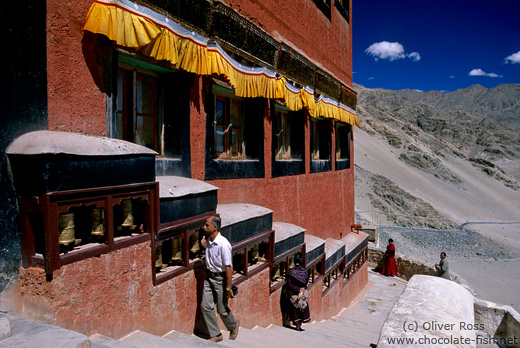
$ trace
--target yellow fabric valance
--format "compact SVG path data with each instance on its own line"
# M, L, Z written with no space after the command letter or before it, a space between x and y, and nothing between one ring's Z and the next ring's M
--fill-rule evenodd
M354 111L346 106L334 101L331 99L320 96L320 98L316 101L315 106L314 117L319 117L330 118L346 123L353 125L359 125L360 122L356 115Z
M303 105L301 97L301 94L299 89L293 86L282 76L277 79L277 90L278 90L277 94L279 99L282 99L286 107L292 111L298 111L303 109Z
M267 68L243 66L228 55L217 43L183 27L170 19L148 8L134 3L128 0L95 0L92 5L87 15L83 30L104 35L121 46L136 49L145 55L158 60L168 61L174 68L200 75L218 75L227 80L239 97L263 97L283 100L285 106L294 112L306 108L311 116L331 118L354 125L360 124L355 112L347 107L326 98L315 101L314 91L306 86L300 90L291 85L283 76L278 76Z

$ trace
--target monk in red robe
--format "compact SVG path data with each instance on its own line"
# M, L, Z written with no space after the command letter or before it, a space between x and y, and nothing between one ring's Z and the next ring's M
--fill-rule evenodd
M382 270L382 274L386 276L395 276L397 272L395 260L395 247L393 243L393 239L388 239L387 249L384 256L384 261Z

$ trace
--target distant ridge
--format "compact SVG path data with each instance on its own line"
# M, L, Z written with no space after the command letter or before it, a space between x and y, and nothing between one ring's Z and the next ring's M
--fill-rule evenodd
M423 92L408 89L402 90L369 89L360 85L354 84L354 88L358 93L358 114L363 123L363 118L372 119L389 120L393 118L408 122L412 125L417 125L424 131L444 141L451 143L467 156L482 158L491 161L505 159L520 159L520 84L503 84L493 88L486 88L480 85L473 85L467 88L447 93L437 91Z
M428 218L437 221L430 226L442 228L453 225L451 214L444 214L445 202L433 200L432 195L419 188L411 186L405 182L396 183L396 171L403 177L410 174L422 176L421 181L431 183L433 190L450 192L474 190L479 188L468 188L467 180L479 174L503 187L515 191L513 201L520 201L520 84L505 84L490 89L477 85L447 93L437 91L423 92L408 89L400 90L371 89L355 84L354 88L358 93L357 114L362 124L354 132L355 148L356 208L381 211L387 214L396 214ZM381 168L373 168L376 154L366 153L376 145ZM413 225L414 219L399 218L400 224ZM480 199L486 199L486 192L474 193ZM470 206L475 202L471 200L465 204ZM442 222L443 216L449 220ZM415 192L423 192L416 196ZM418 217L415 222L422 221Z

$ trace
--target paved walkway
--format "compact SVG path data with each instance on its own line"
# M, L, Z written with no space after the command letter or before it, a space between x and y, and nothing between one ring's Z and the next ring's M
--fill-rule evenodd
M241 329L240 334L236 341L223 340L223 345L231 347L265 347L271 344L280 347L368 347L377 344L380 331L387 316L406 286L406 281L395 277L386 277L368 270L368 284L352 302L349 307L342 310L333 318L303 325L305 332L299 332L278 326L271 326L267 328L254 328L253 330Z
M368 283L364 289L353 301L348 308L343 310L329 321L335 321L344 325L345 339L346 347L367 347L371 344L377 344L380 332L387 316L406 286L407 282L401 278L384 276L368 269Z

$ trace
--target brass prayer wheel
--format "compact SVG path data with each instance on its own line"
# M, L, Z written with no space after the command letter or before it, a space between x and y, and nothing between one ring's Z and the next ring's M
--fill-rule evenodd
M274 281L278 280L280 277L280 265L278 264L274 265L273 264L273 268L271 272L272 273L271 280Z
M289 263L289 268L291 269L295 267L294 258L294 256L292 256L291 258L290 256Z
M199 252L200 251L199 232L198 230L195 230L193 234L190 237L190 252L195 253Z
M74 214L72 213L58 214L58 224L59 240L59 244L65 245L69 245L71 243L75 243L75 235Z
M178 238L173 238L172 243L172 261L182 261L182 240Z
M162 268L162 263L163 265L162 258L162 246L160 245L156 247L156 258L155 267L158 268Z
M122 208L122 216L123 222L121 226L124 227L133 227L134 225L134 220L132 206L132 200L128 199L129 200L124 200L121 202Z
M254 245L251 249L249 253L249 263L254 264L258 262L259 251L259 247L258 245Z
M105 212L103 208L94 208L91 215L92 221L92 228L91 235L96 236L103 236L104 234Z

